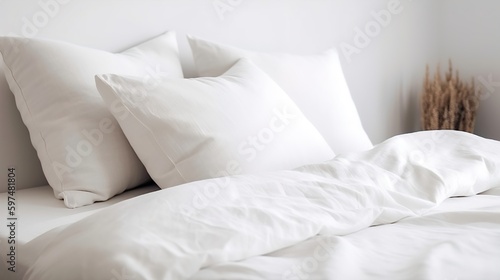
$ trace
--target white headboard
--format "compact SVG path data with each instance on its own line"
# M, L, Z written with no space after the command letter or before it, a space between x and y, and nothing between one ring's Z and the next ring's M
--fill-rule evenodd
M176 30L185 73L187 77L195 76L185 34L191 34L210 40L252 50L306 54L318 52L333 47L340 47L342 43L355 44L357 28L365 28L375 20L374 14L387 8L395 1L289 0L75 0L0 0L0 35L13 35L51 38L110 51L119 51L168 30ZM420 15L426 14L431 3L413 3L418 1L398 1L398 14L392 14L390 20L396 23L386 26L380 25L380 31L371 38L369 45L359 48L360 52L343 58L345 74L365 128L374 143L378 143L390 136L411 129L413 116L402 116L401 105L408 108L415 100L414 95L418 90L426 61L434 52L427 44L432 36L424 32L415 32L416 36L402 49L393 44L400 42L401 35L413 30L421 31ZM16 167L18 189L46 184L40 165L3 74L0 69L0 173L1 191L6 191L7 169L10 165ZM395 62L410 64L413 71L404 74Z

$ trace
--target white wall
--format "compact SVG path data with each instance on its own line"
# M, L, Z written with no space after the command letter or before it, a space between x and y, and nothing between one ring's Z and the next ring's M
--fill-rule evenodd
M0 35L16 34L57 39L111 51L118 51L167 30L177 30L180 40L186 33L252 50L300 53L314 53L333 47L345 48L348 44L357 48L359 53L342 56L345 73L364 126L374 143L378 143L391 136L416 129L418 110L417 97L420 91L425 64L437 61L439 37L437 2L432 0L256 0L105 0L0 0ZM1 138L0 153L1 169L12 165L17 166L19 186L36 186L45 182L27 133L15 108L14 101L2 77L0 81L0 130ZM221 13L214 8L214 3L237 3L228 11ZM377 23L374 14L384 10L393 10L392 15ZM358 29L372 31L369 42L360 40ZM185 41L181 40L183 57L188 58ZM192 75L192 68L188 60L186 74ZM5 182L6 172L1 171L0 181ZM57 7L45 5L56 1L60 3Z
M377 143L391 136L405 132L413 131L419 128L419 98L426 64L435 62L438 58L438 44L439 32L436 27L438 19L436 7L436 1L410 1L401 1L402 11L398 14L393 16L391 23L381 31L379 35L373 38L371 44L358 55L353 56L351 63L344 63L346 75L365 127L373 142ZM376 12L392 1L380 1L376 4L367 5L365 0L363 3L364 9L360 9L358 16L346 23L350 30L354 28L365 28L373 18L372 12ZM352 32L343 40L352 40ZM358 14L353 9L350 14Z
M440 56L444 65L450 57L465 80L474 77L481 88L481 102L478 114L475 133L485 137L500 140L500 130L498 126L500 118L500 2L495 0L481 0L477 1L457 0L442 0L440 8Z

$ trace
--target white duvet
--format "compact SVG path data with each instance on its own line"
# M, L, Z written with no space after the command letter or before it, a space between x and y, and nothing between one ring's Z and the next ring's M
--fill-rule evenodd
M366 152L339 156L328 162L304 167L291 171L282 171L256 175L245 175L196 182L152 193L123 202L66 227L46 234L35 240L28 246L46 246L24 277L27 279L232 279L500 279L500 197L496 196L494 188L500 186L500 142L484 139L467 133L446 131L430 131L397 136ZM458 208L454 202L468 199L467 205L475 204L473 211ZM493 195L475 195L490 189ZM462 196L474 197L447 199ZM445 211L447 207L455 211Z

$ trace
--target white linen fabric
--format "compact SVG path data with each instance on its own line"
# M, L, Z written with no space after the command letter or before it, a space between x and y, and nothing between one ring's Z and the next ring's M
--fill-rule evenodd
M318 55L297 55L278 53L261 53L244 50L203 40L192 36L188 36L193 55L196 68L200 76L218 76L227 70L239 59L243 57L251 59L256 65L269 75L284 90L303 112L306 117L312 122L325 139L336 154L367 150L373 147L371 142L363 127L345 79L339 58L336 50L332 49Z
M374 254L389 258L383 251L360 252L362 247L375 248L373 244L361 243L352 248L344 240L378 231L376 240L383 244L389 244L394 233L384 232L393 226L403 228L415 218L429 214L428 219L433 220L433 209L449 197L470 196L500 186L500 142L481 138L468 133L447 131L427 131L395 137L366 152L340 156L326 163L307 166L291 171L280 171L257 175L238 176L200 181L138 197L111 207L69 226L57 234L46 235L43 240L46 247L24 277L30 279L108 279L117 274L138 279L188 279L200 271L231 263L236 266L244 260L248 264L255 257L281 251L282 263L287 264L286 248L294 245L296 252L311 252L321 253L314 242L322 244L317 238L325 238L326 246L333 246L328 260L341 270L332 273L346 280L350 267L360 268L347 257L359 252L370 261ZM412 256L412 246L407 253L389 249L386 254L395 253L406 258L398 264L411 264L411 267L391 267L392 263L385 264L385 269L372 274L363 270L351 272L356 276L366 276L381 279L427 277L440 280L444 269L451 273L464 271L463 267L450 267L445 258L454 258L440 253L457 253L447 240L433 240L440 237L459 236L454 240L474 241L465 245L480 258L479 262L466 257L475 265L489 265L485 270L475 269L481 279L492 279L498 276L500 267L490 264L499 259L497 251L488 247L481 251L471 248L480 244L470 236L460 236L469 223L473 229L475 215L450 220L450 230L440 223L428 232L423 228L404 240L400 237L395 240L404 244L412 243L414 235L424 232L417 244L424 244L435 252L427 251L428 256ZM498 203L488 216L484 216L480 222L491 228L489 232L478 233L490 243L481 246L498 246ZM287 271L280 275L286 279L300 279ZM330 278L327 269L316 272L324 278ZM68 258L68 250L74 253Z
M126 191L106 201L74 209L69 209L54 197L52 188L48 185L16 191L15 198L17 207L15 216L20 217L16 221L15 248L16 250L15 273L8 271L8 267L4 265L0 265L0 279L4 280L9 279L22 279L22 276L34 261L45 244L40 242L38 247L30 246L26 246L29 242L49 231L54 229L61 230L65 226L73 223L114 204L147 193L160 190L153 182L148 185L136 188ZM3 252L8 252L8 247L13 244L8 243L10 231L0 231L0 247ZM7 221L7 211L0 211L0 219ZM7 201L8 193L0 193L0 201ZM9 257L3 254L0 258L3 264L7 264Z
M97 75L96 80L97 87L108 107L118 121L129 141L155 182L163 189L192 181L230 175L296 168L303 165L322 162L333 158L334 154L324 139L281 88L251 62L244 59L239 61L229 70L221 76L189 79L167 78L155 84L146 84L140 79L115 75Z
M19 38L13 37L0 37L0 50L4 60L6 77L23 120L29 131L32 143L37 151L45 175L57 198L63 199L67 207L74 208L106 200L117 194L148 181L149 177L144 167L133 151L114 118L107 109L95 86L94 78L96 74L109 72L140 76L149 81L164 75L181 78L183 74L179 60L175 33L169 32L118 54L51 40Z
M500 274L500 255L497 250L500 246L500 193L495 194L483 193L475 197L459 198L452 198L423 216L407 218L394 224L372 227L347 235L340 236L328 235L316 236L296 245L261 256L252 257L238 262L226 262L202 269L189 279L196 280L218 279L222 280L245 279L276 279L289 280L310 279L321 280L325 279L354 280L360 279L369 280L404 279L428 280L459 279L469 280L480 279L497 279Z
M63 204L54 198L51 187L47 185L33 188L18 190L16 192L16 204L22 206L17 208L16 215L23 218L18 219L17 224L21 229L16 234L16 246L24 245L37 237L50 230L64 224L69 224L89 215L94 212L98 211L117 203L149 192L155 191L160 189L151 181L149 184L123 192L106 201L74 209L69 209ZM0 231L0 242L7 239L7 232ZM8 193L0 193L0 201L7 201ZM7 213L5 210L4 213L0 213L0 218L7 219Z

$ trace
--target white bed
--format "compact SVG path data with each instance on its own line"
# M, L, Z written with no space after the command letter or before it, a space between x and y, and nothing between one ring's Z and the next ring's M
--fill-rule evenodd
M94 204L89 206L75 209L69 209L63 205L60 200L54 199L53 190L48 186L43 186L17 191L16 195L18 221L20 226L26 230L18 231L17 240L20 245L24 245L35 238L48 231L58 226L74 222L102 209L121 201L153 191L160 190L155 184L152 183L146 186L141 186L118 195L107 201ZM7 201L7 193L2 193L0 196L3 201ZM6 238L2 233L2 241ZM1 217L6 219L5 215Z
M150 184L145 186L141 186L118 195L107 201L76 209L69 209L63 205L60 201L54 198L53 190L48 186L44 186L16 191L17 221L16 244L19 251L19 259L18 261L19 271L18 275L22 275L36 255L37 250L32 250L24 252L26 245L31 241L49 231L58 227L73 223L116 203L150 192L160 190L155 184ZM8 231L1 231L0 242L3 251L7 249ZM0 201L7 201L7 193L0 193ZM1 216L2 221L7 219L6 212L4 211ZM6 256L2 256L4 262Z
M261 256L257 256L237 262L223 263L210 268L204 268L190 279L407 279L497 279L499 274L498 264L500 260L498 249L500 245L498 226L500 208L498 204L500 189L496 188L473 198L451 198L422 217L415 217L403 220L393 224L367 228L352 234L339 236L317 236L290 247Z
M292 171L282 171L195 182L138 196L113 206L107 206L124 198L119 196L110 202L96 205L76 215L60 215L65 211L40 211L39 216L51 226L37 227L37 233L23 238L32 240L20 247L18 254L25 263L32 265L25 279L57 279L69 277L75 279L117 278L134 279L497 279L500 274L498 249L500 245L500 160L500 143L459 132L446 132L447 141L436 147L440 151L425 155L426 163L407 161L432 131L395 137L367 152L338 156L333 161L308 166ZM201 205L194 198L204 195L209 185L219 186ZM152 191L155 187L132 190L136 194ZM28 202L20 191L20 204ZM46 188L30 192L36 194L46 192ZM18 217L28 221L32 213ZM51 230L55 224L63 225Z
M335 1L289 1L286 9L275 1L207 1L200 7L201 1L68 1L58 0L10 2L0 0L0 51L3 64L0 73L0 129L2 133L1 157L2 201L0 239L0 279L52 280L57 279L336 279L500 279L500 142L458 131L424 131L404 134L399 128L396 135L374 146L367 134L356 105L350 87L365 80L355 76L348 85L339 51L331 46L330 11L341 5ZM384 8L400 13L401 3L379 1ZM244 22L261 15L263 7L268 13L255 26ZM324 35L312 42L312 30ZM299 14L310 21L295 21Z

